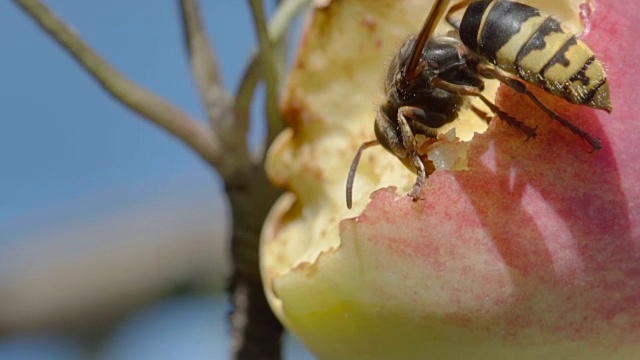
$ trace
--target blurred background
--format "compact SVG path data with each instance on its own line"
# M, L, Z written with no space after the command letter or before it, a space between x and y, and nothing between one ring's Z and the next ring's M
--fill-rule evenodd
M46 34L12 2L0 2L0 323L0 359L228 359L227 308L223 285L228 269L229 218L220 180L214 172L181 143L120 105L108 95ZM145 2L118 0L103 2L49 0L43 1L108 61L131 79L156 93L197 118L205 119L190 73L184 48L177 1ZM201 1L201 10L217 54L226 87L234 92L256 41L250 13L245 1ZM263 98L260 94L255 102L251 145L261 149ZM313 359L294 338L286 336L285 359ZM275 1L266 1L270 12L275 8Z

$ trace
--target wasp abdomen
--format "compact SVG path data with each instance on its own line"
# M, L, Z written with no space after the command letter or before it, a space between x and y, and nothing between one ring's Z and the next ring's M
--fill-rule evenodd
M560 22L532 7L511 1L495 1L485 0L471 3L463 16L460 26L461 41L468 47L502 69L517 75L523 79L571 102L609 111L611 107L608 85L604 69L591 50L573 34L565 30Z

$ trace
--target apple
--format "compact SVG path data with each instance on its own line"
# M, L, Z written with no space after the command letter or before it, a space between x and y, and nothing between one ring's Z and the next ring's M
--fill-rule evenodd
M589 4L593 11L585 18L589 31L582 38L606 66L613 105L612 113L570 104L533 86L529 88L555 111L602 140L602 150L592 153L587 144L553 121L525 97L500 86L495 102L505 111L537 129L537 137L526 142L524 136L496 118L486 127L466 112L452 125L465 142L466 167L433 172L416 203L407 194L416 178L393 155L378 147L364 153L356 178L353 210L346 209L344 187L350 163L360 143L374 138L373 128L376 106L384 101L382 89L387 64L407 36L418 31L433 1L416 0L340 0L317 5L309 19L287 87L282 109L290 125L270 148L266 167L273 181L290 190L274 206L264 226L261 243L261 269L269 304L284 325L321 359L640 359L640 127L637 91L640 86L640 47L633 42L640 31L640 2L604 0ZM542 2L533 3L569 24L577 33L583 30L577 1Z

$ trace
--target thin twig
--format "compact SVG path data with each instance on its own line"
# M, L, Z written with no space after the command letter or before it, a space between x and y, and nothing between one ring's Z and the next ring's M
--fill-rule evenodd
M267 144L270 144L278 133L282 130L284 124L280 114L278 106L279 102L279 90L280 86L278 72L274 59L274 48L268 34L267 23L262 0L249 0L251 10L255 25L260 47L260 56L266 88L266 104L267 126Z
M233 160L236 167L245 166L236 163L241 160L249 162L246 137L248 129L240 132L234 119L233 106L233 99L223 86L215 53L207 36L203 25L197 0L180 0L180 6L183 22L185 43L191 63L192 74L198 88L200 96L207 113L209 121L215 134L223 144L225 150L234 154Z
M213 135L206 127L176 107L131 81L113 68L92 49L71 29L38 0L16 0L16 4L31 16L38 24L46 32L68 51L93 78L99 82L102 87L118 100L137 113L176 136L193 149L208 163L219 170L224 167L224 158L221 151L221 145Z
M263 65L261 64L260 51L254 51L246 68L235 97L234 111L236 118L236 123L238 127L243 127L248 130L250 115L250 107L256 87L263 75ZM311 3L311 0L286 0L281 2L276 11L268 26L268 34L272 44L277 48L282 45L286 37L287 32L291 23L297 16L304 9ZM278 76L278 82L282 82L282 71L277 68L284 68L284 63L281 66L276 68ZM276 62L279 63L280 59Z
M247 134L250 126L251 111L251 104L253 100L256 88L262 77L262 65L259 60L259 56L255 56L245 69L238 89L236 93L234 108L234 112L237 128Z

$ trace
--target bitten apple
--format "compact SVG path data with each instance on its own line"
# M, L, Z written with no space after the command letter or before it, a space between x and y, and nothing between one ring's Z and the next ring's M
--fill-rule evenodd
M425 0L340 0L314 9L287 87L283 109L290 126L270 148L267 167L272 179L290 190L277 202L265 224L261 246L261 265L266 294L277 317L321 359L640 359L640 166L636 161L640 157L637 89L640 84L640 47L629 45L640 30L640 3L609 0L590 4L589 33L583 38L607 68L614 110L610 113L570 104L531 86L545 104L602 140L603 149L596 152L546 116L526 98L501 87L495 101L504 110L537 129L538 137L528 140L496 118L485 131L483 123L464 112L453 125L459 137L466 141L466 169L438 170L427 179L420 201L414 202L406 194L416 178L395 157L381 148L368 150L362 159L355 183L353 211L345 208L344 187L350 162L359 144L373 138L373 121L388 61L406 37L418 30L432 3ZM532 2L581 32L577 1Z

